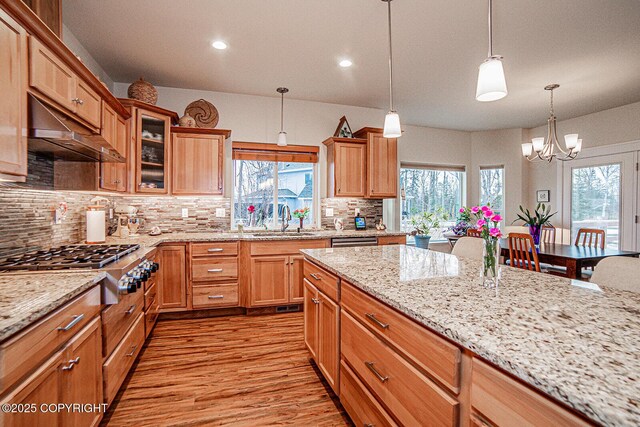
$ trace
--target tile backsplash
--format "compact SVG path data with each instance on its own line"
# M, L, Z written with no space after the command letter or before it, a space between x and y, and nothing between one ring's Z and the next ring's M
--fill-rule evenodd
M321 200L321 224L323 229L334 229L334 218L343 218L345 229L350 230L355 229L354 219L356 216L356 208L360 209L360 216L365 217L368 228L374 228L376 223L383 215L383 200L364 199L330 198L325 198ZM326 212L327 208L333 209L333 217L327 217Z
M53 246L82 242L85 237L85 208L97 193L62 191L48 191L25 189L13 184L0 184L0 258L32 248ZM113 206L131 205L139 209L139 216L145 219L141 232L147 232L154 226L159 226L163 232L216 231L228 230L230 226L230 199L221 197L123 196L125 195L99 194L108 198ZM59 224L54 223L55 208L62 202L67 203L68 211L65 219ZM224 208L225 216L219 219L215 216L217 208ZM182 219L182 208L188 208L189 218Z

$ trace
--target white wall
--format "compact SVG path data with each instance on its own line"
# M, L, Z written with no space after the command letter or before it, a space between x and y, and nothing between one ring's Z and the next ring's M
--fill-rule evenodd
M527 188L527 172L521 152L521 144L523 140L523 129L517 128L491 131L471 132L472 151L470 181L470 204L479 204L480 194L479 170L482 166L504 166L505 188L505 212L506 224L510 225L514 218L519 205L523 204L523 188Z
M65 44L87 67L91 71L103 82L105 83L110 91L113 91L114 82L110 77L79 41L67 26L63 24L62 29L62 37Z

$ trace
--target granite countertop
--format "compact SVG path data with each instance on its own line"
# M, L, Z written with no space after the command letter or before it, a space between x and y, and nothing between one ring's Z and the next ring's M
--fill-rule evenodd
M640 294L612 289L550 275L525 271L503 266L498 290L483 287L480 283L481 262L407 246L384 246L341 249L318 249L301 251L310 259L419 322L514 375L532 386L577 410L597 423L608 425L640 425Z
M85 271L4 273L0 274L0 342L1 342L55 310L86 290L98 284L106 276L103 272L83 270Z
M272 231L245 231L244 233L220 232L192 232L164 233L158 236L142 235L134 237L120 238L111 236L107 238L107 244L114 244L137 243L144 247L152 247L163 243L237 241L237 240L248 241L296 240L329 239L343 237L373 237L396 236L406 235L408 233L402 232L367 230L362 231L350 230L346 230L341 232L325 230L303 230L302 234L294 231L288 231L284 233Z

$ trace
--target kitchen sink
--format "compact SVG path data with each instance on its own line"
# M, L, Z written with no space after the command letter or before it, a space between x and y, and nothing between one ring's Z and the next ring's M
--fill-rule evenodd
M288 231L284 232L278 231L264 231L260 232L256 232L246 233L255 236L316 236L318 232L304 232Z

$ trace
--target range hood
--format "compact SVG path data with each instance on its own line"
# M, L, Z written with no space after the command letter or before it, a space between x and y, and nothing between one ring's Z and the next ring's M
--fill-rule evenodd
M33 95L29 93L29 119L28 150L34 153L52 155L54 159L81 162L125 162L125 158L121 155L100 135L93 134L90 130L77 123L61 113L46 105Z

